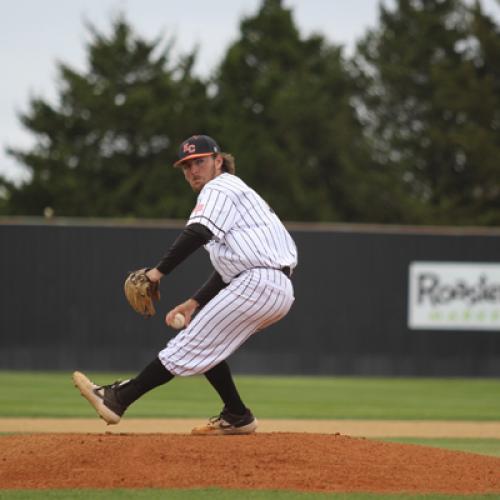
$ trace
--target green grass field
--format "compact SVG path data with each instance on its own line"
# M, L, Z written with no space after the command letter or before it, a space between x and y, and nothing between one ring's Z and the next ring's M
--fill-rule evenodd
M379 419L493 421L500 419L500 382L495 379L472 379L309 377L285 377L237 376L237 383L244 398L260 418ZM70 372L0 372L0 417L57 417L61 418L82 417L96 418L94 412L82 399L72 385ZM302 500L343 499L347 500L452 499L497 499L500 495L422 495L324 494L266 491L234 491L210 489L206 490L114 490L0 491L0 499L14 500L37 499L160 499L188 500L197 499ZM206 417L219 411L220 404L217 396L203 377L191 377L174 381L147 394L126 413L131 418L155 418ZM386 440L440 447L496 456L500 456L500 440L486 439L418 439L402 436ZM109 383L117 379L127 379L131 374L90 373L96 383Z
M483 379L379 378L325 377L285 377L237 376L236 380L244 399L256 414L263 418L374 419L474 420L493 421L500 419L500 381L493 379ZM45 373L41 372L0 372L0 417L90 417L95 414L81 399L72 384L70 372ZM127 416L148 418L206 417L219 411L220 404L217 396L204 377L178 378L169 383L150 392L128 410ZM102 384L128 378L131 374L90 373L91 378L97 383Z

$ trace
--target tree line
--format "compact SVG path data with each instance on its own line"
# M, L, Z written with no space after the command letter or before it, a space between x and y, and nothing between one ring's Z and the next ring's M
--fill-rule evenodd
M472 4L461 0L397 0L391 9L380 5L378 24L363 35L351 56L320 34L302 37L291 12L278 0L264 0L255 14L241 20L239 36L210 75L202 78L195 73L197 50L173 58L173 39L148 40L138 35L123 14L113 19L109 35L89 25L90 41L86 47L87 69L79 72L66 63L58 64L58 98L54 104L35 96L19 119L35 138L35 146L25 149L11 147L7 152L27 168L31 178L19 186L0 176L0 213L6 215L41 215L47 206L60 216L186 218L195 200L180 172L172 167L180 141L197 132L215 136L223 149L236 157L237 174L256 189L285 220L468 225L495 225L500 223L500 32L498 22L484 11L479 0Z

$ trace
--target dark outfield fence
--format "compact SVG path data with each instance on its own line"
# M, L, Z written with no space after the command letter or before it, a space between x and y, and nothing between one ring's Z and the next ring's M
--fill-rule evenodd
M290 314L281 322L254 336L229 360L236 373L303 374L416 375L500 375L500 331L432 330L408 330L407 325L408 266L411 261L444 261L500 262L500 232L400 228L394 227L296 226L289 227L299 247L300 264L293 278L296 291L296 302ZM136 371L151 360L174 333L163 324L164 313L198 288L212 271L206 251L200 250L161 282L162 299L157 317L146 320L131 311L125 301L122 284L128 270L155 264L177 235L182 225L141 222L138 226L102 222L98 224L82 221L4 220L0 225L0 265L2 281L0 307L0 369L86 369Z

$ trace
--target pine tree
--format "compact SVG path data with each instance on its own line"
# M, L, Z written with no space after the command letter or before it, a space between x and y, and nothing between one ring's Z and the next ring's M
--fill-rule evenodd
M173 42L164 47L160 38L149 42L136 35L122 15L113 21L111 35L107 37L90 25L91 40L87 47L89 69L81 74L66 64L59 64L58 101L55 105L37 97L30 102L29 111L21 116L22 123L38 140L31 150L10 149L10 153L31 171L31 180L18 188L7 184L9 194L6 212L12 214L42 214L44 207L51 206L56 215L75 216L118 216L185 217L193 203L193 196L184 186L182 175L171 166L176 156L178 144L198 127L202 126L207 104L205 84L191 74L196 54L184 55L176 66L169 63Z
M341 48L329 45L322 36L316 35L303 39L294 23L291 11L283 7L281 0L264 0L257 14L241 21L240 37L229 49L216 75L214 104L218 121L213 123L224 147L235 152L240 175L257 189L284 218L298 220L352 220L363 218L362 208L367 196L369 158L361 128L350 100L354 89L344 64Z
M358 46L356 65L362 90L359 97L365 108L365 123L373 142L378 161L398 186L398 203L402 205L403 223L490 224L499 222L498 197L500 178L495 160L499 156L498 127L499 91L496 71L500 42L498 28L490 18L482 13L478 3L471 10L460 0L398 0L394 11L381 7L379 27L368 34Z

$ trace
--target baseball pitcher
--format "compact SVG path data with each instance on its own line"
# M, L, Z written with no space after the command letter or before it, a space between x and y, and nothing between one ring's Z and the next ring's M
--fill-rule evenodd
M130 304L138 313L149 316L155 313L154 303L160 299L159 282L186 258L203 245L209 254L214 270L207 282L189 298L167 313L165 320L169 326L181 329L153 361L131 380L100 386L93 383L82 372L74 372L73 379L76 386L107 424L117 424L128 407L146 392L169 381L176 376L186 376L203 373L219 395L224 405L219 415L210 419L207 424L191 430L195 434L251 434L257 429L257 420L242 400L235 385L226 359L252 335L283 318L291 308L294 298L291 276L297 264L297 250L293 240L276 214L258 194L235 175L235 161L231 155L222 152L214 139L205 135L194 135L180 145L176 166L181 169L187 182L199 196L184 229L155 268L137 270L126 279L125 294Z

